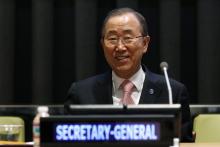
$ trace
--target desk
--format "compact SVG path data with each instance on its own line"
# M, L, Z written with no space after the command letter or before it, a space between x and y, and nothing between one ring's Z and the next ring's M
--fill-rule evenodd
M220 143L182 143L181 142L180 147L220 147Z

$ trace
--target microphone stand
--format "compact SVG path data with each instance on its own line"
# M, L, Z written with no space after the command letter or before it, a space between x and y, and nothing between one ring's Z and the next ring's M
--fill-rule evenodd
M168 68L168 64L166 62L162 62L160 65L162 70L163 70L164 73L167 86L169 99L169 104L172 105L173 104L172 91L170 84L170 82L168 76L167 70Z

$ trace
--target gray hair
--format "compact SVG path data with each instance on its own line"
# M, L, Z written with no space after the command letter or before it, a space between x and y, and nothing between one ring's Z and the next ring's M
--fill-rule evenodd
M142 33L143 36L147 36L148 34L148 28L147 23L144 17L138 12L130 8L117 8L119 9L115 9L109 12L104 20L102 27L102 37L104 37L105 29L106 24L110 18L117 16L124 15L122 14L130 13L134 15L136 17L140 24Z

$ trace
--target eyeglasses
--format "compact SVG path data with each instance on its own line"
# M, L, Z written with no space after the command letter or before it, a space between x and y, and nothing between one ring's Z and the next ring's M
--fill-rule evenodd
M120 39L124 45L130 45L136 41L136 39L143 37L145 36L138 36L136 37L110 37L104 38L104 42L106 46L114 46L118 45L119 41Z

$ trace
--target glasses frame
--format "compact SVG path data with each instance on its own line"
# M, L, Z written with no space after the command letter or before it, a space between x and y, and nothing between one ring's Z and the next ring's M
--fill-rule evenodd
M142 37L146 37L147 36L139 35L141 36L132 37L128 37L130 38L126 40L125 37L118 37L117 40L109 40L104 37L103 36L103 41L106 46L117 46L120 40L122 40L120 41L124 44L123 45L127 46L125 45L130 45L136 41L134 40ZM116 41L114 44L113 41ZM107 44L106 42L107 40Z

